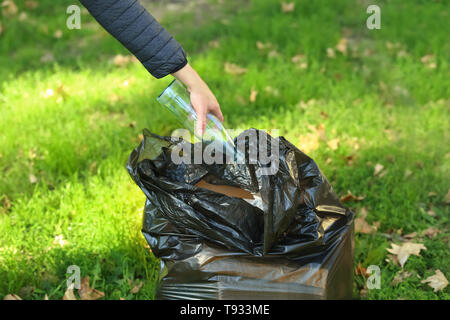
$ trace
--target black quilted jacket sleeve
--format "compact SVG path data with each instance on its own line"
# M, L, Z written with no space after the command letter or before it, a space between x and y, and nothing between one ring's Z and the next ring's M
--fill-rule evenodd
M186 54L180 45L140 4L138 0L79 0L97 21L111 34L127 48L144 66L154 77L161 78L169 74L177 71L187 64Z

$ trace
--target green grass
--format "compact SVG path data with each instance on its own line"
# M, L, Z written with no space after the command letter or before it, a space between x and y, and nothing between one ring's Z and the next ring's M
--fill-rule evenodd
M300 137L310 134L309 126L324 125L328 140L339 138L339 149L331 150L323 140L317 149L308 152L329 179L338 194L366 195L364 201L348 204L357 212L363 207L368 208L367 222L381 221L378 234L357 234L355 241L355 264L380 266L382 275L381 290L368 290L368 299L450 299L449 288L436 293L421 281L439 269L449 278L449 206L444 202L449 186L449 142L450 72L449 7L447 1L375 1L382 9L382 30L368 30L365 25L367 3L361 0L317 1L296 0L295 12L281 13L280 0L211 2L208 15L188 11L178 15L170 11L161 21L186 49L191 63L210 85L220 102L229 128L276 128L292 143L300 146ZM160 80L153 79L141 65L132 63L120 68L111 61L116 54L126 54L126 50L97 25L87 13L82 13L82 30L67 30L65 8L73 2L43 0L35 10L27 9L18 1L19 13L25 11L28 18L20 20L17 15L0 19L3 30L0 39L0 297L13 292L29 299L63 298L68 265L80 265L82 276L89 276L97 289L104 291L107 299L153 299L160 264L149 250L140 231L145 197L129 177L124 166L131 150L137 145L142 127L163 135L177 127L176 121L156 104L155 97L171 81L170 77ZM411 256L404 267L414 275L394 287L390 284L400 267L386 261L390 240L380 234L402 229L403 234L422 231L431 226L442 230L434 238L422 240L427 249L419 256ZM327 57L327 48L334 48L343 34L349 40L347 56L337 52L335 58ZM226 61L247 68L248 72L240 76L224 73ZM145 282L138 294L131 294L128 279ZM303 53L307 69L295 67L290 59ZM374 165L380 163L387 172L383 177L373 177ZM361 276L356 276L354 286L356 299L365 281ZM435 69L421 62L421 57L434 54ZM272 49L258 50L256 41L273 44ZM255 103L249 103L251 89L259 91ZM60 235L66 242L61 245L53 242ZM354 155L353 164L347 164L346 157ZM57 29L62 31L62 38L53 37ZM45 97L47 89L53 89L54 95ZM36 183L30 183L30 174L38 178ZM218 41L219 47L209 46L210 41ZM426 214L432 208L437 217ZM313 100L307 107L300 103Z

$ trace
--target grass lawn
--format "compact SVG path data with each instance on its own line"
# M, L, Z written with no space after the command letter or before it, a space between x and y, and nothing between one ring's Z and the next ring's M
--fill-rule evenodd
M381 290L364 290L365 276L355 274L354 299L450 299L449 287L436 292L422 281L440 269L449 280L449 174L450 152L449 144L450 77L449 4L445 1L433 1L295 0L294 11L283 13L280 0L226 1L216 0L179 8L172 5L154 11L162 23L184 47L191 63L209 84L221 104L227 128L279 129L279 133L313 158L341 196L350 192L365 199L346 203L359 214L367 212L365 219L377 232L355 234L355 266L378 265L381 271ZM156 103L155 98L171 80L171 76L159 80L153 79L141 65L116 55L128 55L127 51L92 19L86 11L82 11L80 30L67 30L65 9L74 1L40 0L35 8L30 2L16 1L19 12L4 6L0 31L0 299L11 292L27 299L61 299L66 289L67 267L74 264L80 267L82 277L89 276L92 286L105 293L105 299L153 299L160 262L153 256L140 232L145 197L124 170L128 155L138 143L141 130L145 128L165 136L178 126L176 121ZM400 244L406 238L426 246L419 256L411 255L403 267L411 275L400 282L392 281L402 268L388 257L391 243ZM366 29L366 8L371 3L381 7L381 30ZM144 286L134 295L129 289L142 281ZM435 230L427 236L421 233L426 230Z

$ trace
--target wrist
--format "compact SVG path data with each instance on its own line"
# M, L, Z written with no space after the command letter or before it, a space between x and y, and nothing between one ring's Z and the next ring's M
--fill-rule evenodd
M185 84L188 90L191 91L197 88L205 85L203 81L196 71L188 64L186 64L183 68L172 74L173 76L184 84Z

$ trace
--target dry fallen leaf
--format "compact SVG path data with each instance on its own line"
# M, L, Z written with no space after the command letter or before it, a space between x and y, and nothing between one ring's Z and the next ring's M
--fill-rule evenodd
M226 62L225 65L225 72L234 75L240 75L245 74L248 70L245 68L243 68L235 64Z
M330 48L327 48L327 56L330 58L334 58L336 57L334 49Z
M36 1L32 0L26 0L24 4L26 8L30 9L34 9L38 7L38 3Z
M291 2L285 3L287 2L282 2L282 12L284 13L288 13L294 11L295 7L295 2Z
M434 289L434 293L440 290L442 290L448 285L448 281L443 273L438 269L435 272L435 274L421 281L421 283L428 283L428 285Z
M264 91L272 95L277 97L278 95L279 97L279 90L277 89L275 89L270 86L266 86L264 90L266 90Z
M427 236L427 237L431 238L435 236L436 235L441 232L439 229L432 227L430 227L428 228L421 233L421 235Z
M23 300L20 298L21 297L15 294L8 294L2 299L5 300Z
M411 273L407 271L401 270L395 276L391 283L392 286L394 286L402 282L403 282L403 280L411 276L412 275Z
M270 43L264 43L260 41L256 41L256 45L258 49L262 51L263 50L269 49L273 47L273 44L269 42Z
M11 17L15 16L18 12L18 8L14 1L10 0L6 0L1 3L2 8L2 12L4 17Z
M348 40L344 37L342 37L337 44L335 48L336 48L336 50L340 52L344 55L348 54L347 53L347 46Z
M417 232L413 232L405 235L403 235L403 238L408 239L412 239L416 237L417 236Z
M362 267L360 263L359 262L355 270L355 274L359 276L361 276L361 275L367 278L370 276L370 275L371 274L367 273L367 269L363 267Z
M307 133L309 134L299 136L299 140L298 147L301 151L307 154L319 148L319 137L317 134L313 133Z
M119 67L123 67L128 64L134 62L138 61L136 57L132 55L128 55L124 56L124 55L119 54L115 56L114 55L113 61L114 65L115 65Z
M2 205L5 210L6 208L6 211L11 208L11 204L7 195L6 194L2 196Z
M291 58L292 63L296 64L301 62L305 60L305 55L301 54L297 54L297 55Z
M258 90L257 92L253 87L251 90L249 101L250 99L250 103L251 101L252 103L256 101L256 98L258 94Z
M361 298L365 298L367 295L368 289L366 288L364 288L360 290L360 296Z
M209 41L208 45L212 48L219 48L220 46L220 42L217 40L213 40Z
M449 189L445 197L445 203L449 204L450 202L450 189Z
M135 294L139 292L143 285L143 282L141 281L140 280L139 284L135 285L134 286L130 291L130 293Z
M72 287L69 287L65 292L63 297L62 300L77 300L77 299L74 294L73 289Z
M63 247L68 244L68 241L66 240L64 240L62 235L57 235L59 236L55 236L53 243L53 244L58 245L62 248Z
M436 217L436 213L431 209L428 209L426 213L432 217Z
M377 163L374 168L374 176L376 176L380 174L384 169L384 166L381 164Z
M402 269L404 265L411 254L415 255L420 256L420 250L426 250L426 247L424 245L419 243L406 242L401 245L397 245L393 243L391 243L392 248L387 248L387 251L397 256L398 262L399 262Z
M54 36L56 39L60 39L61 38L63 34L62 30L59 29L54 32Z
M352 194L350 190L348 190L346 195L342 196L340 199L341 202L358 201L364 200L365 196L356 196Z
M327 142L328 147L329 146L331 150L337 150L339 143L339 138L334 138L336 139L333 139Z
M30 173L29 178L30 183L33 184L37 183L38 180L36 176L32 173Z
M366 234L370 234L376 232L378 229L380 225L379 221L374 223L373 225L369 225L369 224L365 219L367 216L367 208L363 207L360 212L359 216L355 219L355 232Z
M85 277L81 279L80 289L78 291L81 300L96 300L100 298L104 297L104 293L96 289L90 287L89 282L89 277Z

